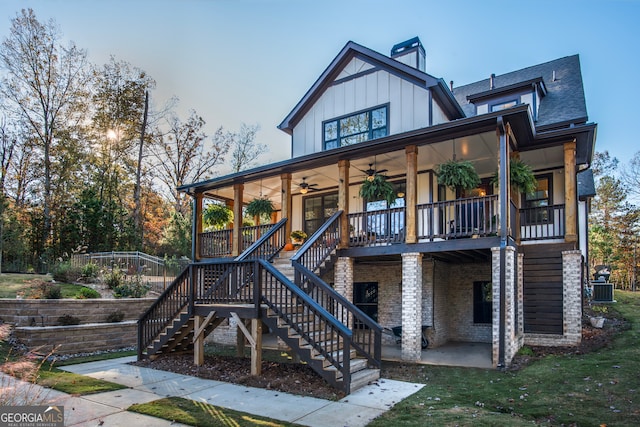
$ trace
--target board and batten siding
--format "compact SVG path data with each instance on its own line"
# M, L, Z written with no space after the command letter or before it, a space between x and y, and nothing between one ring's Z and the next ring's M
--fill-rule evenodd
M292 141L293 145L292 156L296 157L323 151L323 134L322 125L324 121L387 104L389 105L389 134L395 134L429 126L430 108L430 95L428 89L422 88L383 69L372 71L373 65L355 57L336 79L337 83L327 88L311 108L302 118L293 129ZM433 124L447 121L441 109L434 103L432 118ZM363 72L361 76L349 79L348 77Z

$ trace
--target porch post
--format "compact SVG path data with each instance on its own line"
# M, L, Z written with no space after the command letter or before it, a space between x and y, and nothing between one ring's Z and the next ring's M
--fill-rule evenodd
M291 173L286 173L281 175L281 218L287 218L287 221L285 225L285 234L287 243L291 243L290 235L292 230L291 231L292 215L292 202L291 185L292 177Z
M233 207L234 221L234 225L232 233L232 256L235 257L239 255L243 249L242 246L242 217L243 195L244 184L234 184L234 202Z
M576 188L577 184L576 171L576 141L564 143L564 162L565 200L565 242L577 242L577 207Z
M408 361L421 361L422 310L422 253L402 253L402 330L401 359Z
M417 159L418 149L415 145L405 147L407 164L406 181L406 188L405 227L405 243L411 244L417 242L416 227L417 182Z
M199 261L201 258L202 249L201 246L201 241L199 237L203 230L203 223L202 219L203 207L203 193L197 193L195 196L195 208L194 217L195 233L193 237L194 241L194 252L193 256L195 261Z
M344 159L338 161L339 175L338 200L338 209L343 211L340 223L341 240L338 248L347 248L349 245L349 222L348 218L349 210L349 168L350 164L349 160Z

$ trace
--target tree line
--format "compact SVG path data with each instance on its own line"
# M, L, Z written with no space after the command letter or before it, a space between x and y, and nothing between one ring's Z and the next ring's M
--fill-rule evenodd
M192 109L185 118L176 113L178 97L159 107L153 103L154 79L142 69L112 56L106 64L96 65L89 62L87 52L72 42L64 43L59 29L54 20L39 22L33 9L23 9L12 19L9 33L0 46L0 251L1 271L45 271L59 258L75 252L138 250L157 255L189 256L191 245L191 204L186 195L177 192L177 186L210 178L222 172L240 171L254 165L256 159L266 151L266 146L255 141L259 125L244 125L236 132L219 127L212 136L205 132L205 119Z
M590 273L592 279L596 266L601 265L608 266L611 271L610 281L616 284L618 288L636 290L638 279L638 266L640 259L640 150L625 164L620 164L619 160L605 151L595 153L592 167L596 181L596 195L592 201L589 219L589 243Z

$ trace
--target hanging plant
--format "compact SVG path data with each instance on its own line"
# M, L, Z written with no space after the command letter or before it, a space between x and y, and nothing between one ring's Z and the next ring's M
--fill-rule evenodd
M520 193L529 194L533 194L537 189L537 181L531 167L518 158L511 158L510 163L510 183L517 188ZM491 180L491 184L498 186L499 184L499 179L498 172L497 170Z
M465 190L469 190L477 187L481 182L473 164L469 161L461 161L451 160L437 166L435 172L438 178L438 183L446 186L454 190L460 188Z
M383 200L387 201L389 208L396 201L396 194L393 185L387 181L385 176L379 174L375 174L372 180L364 180L360 188L359 195L367 201L372 201Z
M206 208L203 213L203 218L206 225L218 230L222 229L233 220L233 214L231 210L227 206L217 203L210 203Z
M255 198L246 206L245 210L246 214L252 217L259 216L270 216L274 210L273 203L269 199L265 197Z

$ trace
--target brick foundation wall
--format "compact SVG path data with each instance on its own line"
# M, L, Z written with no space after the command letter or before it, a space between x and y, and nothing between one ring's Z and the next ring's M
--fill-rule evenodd
M113 313L119 311L124 313L124 320L137 320L156 299L150 298L143 298L139 299L87 299L83 300L71 299L46 300L30 299L23 300L9 299L0 299L0 319L4 322L18 326L56 326L59 317L66 315L71 315L79 318L81 324L96 323L104 323L107 317Z
M472 264L460 264L450 267L448 275L447 294L447 318L449 323L448 328L448 339L452 341L492 343L492 324L474 324L473 300L474 296L473 283L477 281L491 281L491 265L487 263L474 263Z
M70 354L118 349L137 346L137 324L135 320L117 323L106 323L63 326L39 327L16 327L14 331L16 337L31 350L43 354L47 354L55 349L55 354Z

